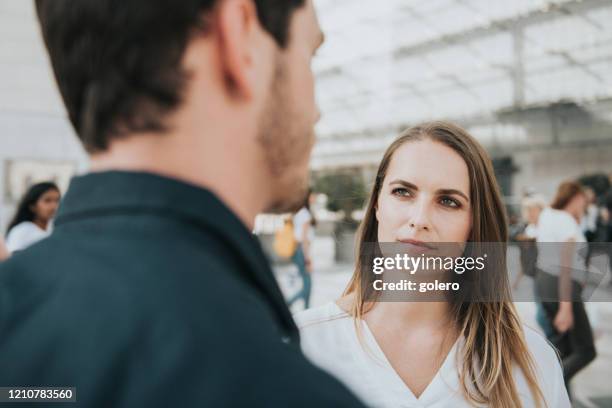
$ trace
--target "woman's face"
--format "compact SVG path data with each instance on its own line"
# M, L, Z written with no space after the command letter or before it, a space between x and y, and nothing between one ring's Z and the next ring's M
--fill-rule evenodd
M378 242L404 242L418 245L418 241L425 243L447 242L452 243L463 243L467 241L471 230L472 221L470 197L470 185L467 165L461 156L449 147L436 141L426 140L407 142L396 150L392 157L377 201L376 216L378 223Z
M583 217L588 205L587 198L585 194L576 194L568 203L564 209L564 210L568 212L579 222Z
M60 193L56 190L51 189L42 194L32 209L37 219L46 222L50 220L54 217L59 205L60 197Z

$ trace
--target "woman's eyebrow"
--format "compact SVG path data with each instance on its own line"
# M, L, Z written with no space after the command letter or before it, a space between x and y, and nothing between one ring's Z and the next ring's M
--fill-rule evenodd
M412 183L409 182L404 180L398 179L395 180L390 182L390 185L395 184L399 184L408 188L419 191L418 190L418 187Z
M464 198L468 202L470 201L466 194L459 190L455 189L451 189L447 188L448 189L441 189L437 190L437 194L451 195L455 194L460 196ZM418 191L418 187L414 184L401 179L397 179L390 182L390 185L397 184L404 186L413 190Z

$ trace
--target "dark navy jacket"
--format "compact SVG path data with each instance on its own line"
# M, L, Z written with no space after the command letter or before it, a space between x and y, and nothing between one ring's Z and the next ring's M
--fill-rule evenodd
M147 173L107 172L75 177L60 207L52 236L0 264L0 386L57 386L76 387L77 403L66 403L67 407L337 407L362 406L338 381L310 364L299 350L299 334L258 241L239 220L212 192L185 183Z

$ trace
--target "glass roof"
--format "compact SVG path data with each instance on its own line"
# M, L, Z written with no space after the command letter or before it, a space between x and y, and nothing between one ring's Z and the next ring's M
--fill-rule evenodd
M539 0L490 1L486 0L383 0L376 2L348 0L315 0L320 23L326 35L326 41L313 64L317 80L317 99L323 116L317 127L319 142L315 149L315 165L317 157L371 150L377 143L385 147L384 139L390 137L402 126L422 120L441 118L465 121L492 116L499 112L569 101L584 104L612 97L612 17L612 0L543 1ZM374 135L379 141L366 141ZM511 137L522 137L518 132Z

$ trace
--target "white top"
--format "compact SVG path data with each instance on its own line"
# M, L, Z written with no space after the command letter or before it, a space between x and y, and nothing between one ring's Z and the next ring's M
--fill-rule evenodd
M294 231L295 240L302 243L303 235L304 224L312 221L312 217L309 211L304 206L294 215L293 219ZM308 238L311 243L314 238L314 231L311 226L308 231Z
M560 264L562 245L557 243L567 242L572 238L576 243L575 250L572 261L572 278L579 281L584 280L586 271L584 261L584 255L578 255L585 253L585 245L586 239L579 224L568 212L549 208L545 208L541 213L538 220L537 234L536 239L538 243L538 254L537 267L541 270L558 277L560 269Z
M383 408L435 408L450 407L455 408L472 407L461 392L456 359L457 352L462 347L463 339L459 339L452 348L438 372L419 398L417 399L389 363L364 320L361 325L365 349L359 341L355 327L353 318L332 302L323 306L299 312L295 316L301 335L301 346L306 356L316 365L335 376L365 402L368 406ZM564 383L560 363L555 352L543 336L532 329L524 326L525 340L534 360L538 382L548 407L563 408L571 407ZM521 370L515 366L514 377L524 407L535 407L532 396Z
M29 221L25 221L18 224L11 229L6 239L6 244L7 248L10 253L25 249L35 243L49 236L51 232L51 226L49 226L47 230L44 230L34 223Z

